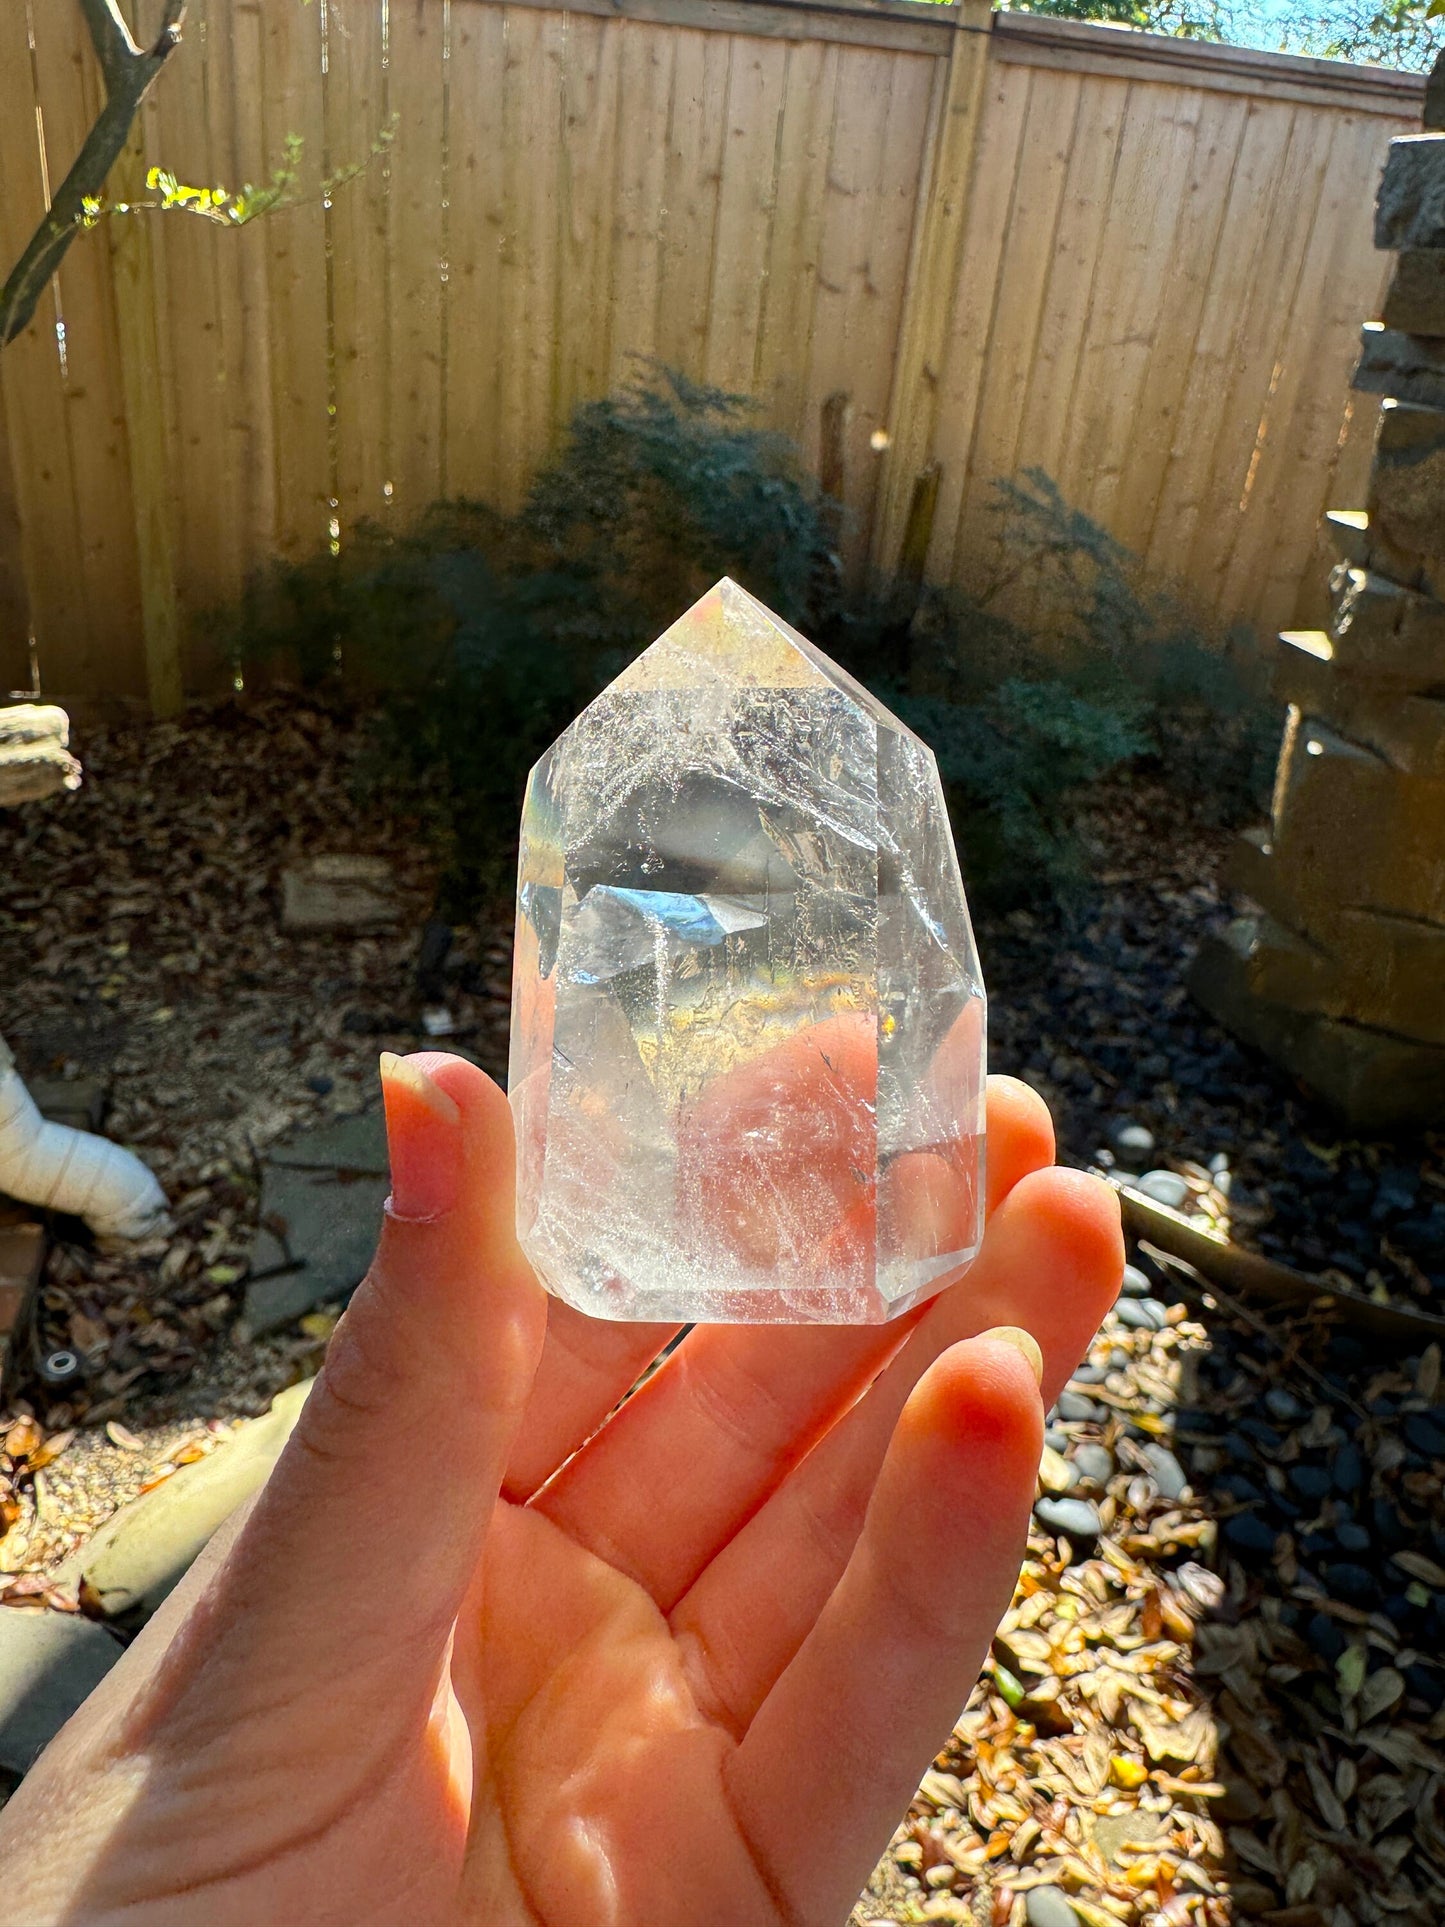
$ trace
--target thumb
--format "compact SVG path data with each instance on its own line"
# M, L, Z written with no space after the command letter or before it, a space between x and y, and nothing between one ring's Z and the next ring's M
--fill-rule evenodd
M285 1624L283 1650L308 1668L364 1664L373 1648L386 1658L441 1650L477 1565L512 1443L526 1403L545 1331L547 1303L514 1237L514 1138L509 1105L499 1087L471 1063L439 1053L381 1059L392 1183L377 1257L331 1340L325 1366L290 1439L220 1575L220 1595L243 1601L250 1630L263 1642L272 1614Z

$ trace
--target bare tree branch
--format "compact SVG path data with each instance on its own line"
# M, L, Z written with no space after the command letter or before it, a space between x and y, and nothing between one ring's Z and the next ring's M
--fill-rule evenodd
M114 0L79 0L105 83L107 101L52 201L51 206L0 291L0 348L15 338L30 322L39 298L85 219L86 203L99 197L110 170L123 151L142 100L179 41L187 0L167 0L159 36L147 51L137 46Z
M127 62L136 58L140 52L119 9L118 0L78 0L105 80L108 95Z

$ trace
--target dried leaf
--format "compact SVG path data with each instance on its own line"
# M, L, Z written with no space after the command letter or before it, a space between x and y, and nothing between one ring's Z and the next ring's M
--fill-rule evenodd
M94 1357L109 1349L112 1335L108 1326L79 1309L70 1313L68 1321L68 1334L72 1347L83 1355Z
M1156 1585L1150 1587L1144 1601L1141 1616L1141 1630L1146 1641L1153 1641L1158 1639L1164 1627L1160 1588Z
M1392 1706L1404 1695L1405 1679L1395 1668L1385 1666L1366 1677L1359 1694L1359 1713L1361 1721L1367 1723Z
M1050 1446L1044 1445L1038 1475L1039 1486L1044 1492L1057 1495L1068 1491L1073 1479L1072 1469L1064 1458Z
M1332 1786L1314 1755L1310 1754L1305 1757L1305 1770L1317 1809L1328 1828L1335 1833L1344 1831L1347 1821L1346 1813ZM1304 1898L1305 1894L1297 1894L1293 1898Z
M1265 1843L1256 1836L1240 1828L1232 1828L1229 1832L1228 1839L1235 1856L1241 1861L1258 1869L1277 1880L1280 1874L1274 1857Z
M43 1431L33 1417L23 1416L14 1421L5 1433L3 1441L3 1452L13 1460L28 1460L43 1443Z
M1338 1691L1343 1702L1351 1702L1358 1696L1366 1675L1368 1664L1366 1650L1362 1645L1352 1644L1340 1655L1335 1668Z
M76 1435L75 1429L67 1429L50 1435L30 1456L30 1464L32 1471L38 1472L58 1459L73 1441Z
M1224 1599L1224 1582L1218 1574L1195 1562L1185 1562L1177 1568L1174 1577L1187 1598L1198 1607L1210 1611L1218 1610Z
M1440 1384L1442 1355L1439 1343L1432 1341L1423 1351L1417 1371L1415 1387L1417 1394L1428 1402L1433 1403Z
M102 1622L108 1617L101 1595L87 1576L82 1575L77 1591L77 1604L79 1610L85 1617Z
M924 1777L919 1790L919 1796L922 1800L940 1810L949 1809L967 1811L968 1793L961 1780L954 1775L936 1770L930 1770Z
M1445 1570L1426 1556L1416 1551L1407 1549L1392 1554L1392 1563L1409 1576L1437 1590L1445 1589Z

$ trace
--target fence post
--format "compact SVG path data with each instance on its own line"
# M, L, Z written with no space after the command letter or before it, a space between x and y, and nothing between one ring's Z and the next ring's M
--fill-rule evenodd
M109 222L121 367L135 519L147 694L155 718L174 716L183 705L181 629L175 581L172 499L175 481L169 469L164 380L160 351L158 303L151 216L137 214ZM119 198L143 199L145 167L143 115L138 115L114 181Z
M29 642L30 631L29 600L23 560L22 534L16 496L12 461L6 426L3 395L0 395L0 703L9 694L32 688L32 677Z
M921 512L930 516L938 488L932 453L939 384L970 199L970 186L989 60L991 0L958 0L954 33L947 62L940 62L906 280L888 419L889 443L884 459L879 510L874 523L871 563L874 574L886 578L898 572L903 560L926 554L930 529L918 525Z

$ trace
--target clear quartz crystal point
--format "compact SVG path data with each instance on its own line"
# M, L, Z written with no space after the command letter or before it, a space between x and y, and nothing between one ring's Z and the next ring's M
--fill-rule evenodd
M518 1136L517 1225L524 1250L548 1289L575 1307L607 1318L667 1321L863 1323L884 1321L933 1294L972 1259L981 1233L985 999L958 865L933 754L869 693L735 583L725 578L680 618L573 722L531 772L522 820L510 1073Z

